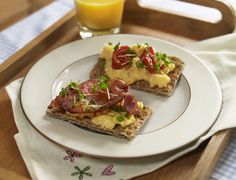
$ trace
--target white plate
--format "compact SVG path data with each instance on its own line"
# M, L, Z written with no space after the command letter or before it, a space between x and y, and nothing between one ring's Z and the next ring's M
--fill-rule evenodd
M89 155L106 157L123 158L140 157L158 154L176 149L195 140L207 131L214 123L221 109L222 95L218 81L210 69L197 57L186 50L174 44L161 40L144 36L130 35L109 35L76 41L59 48L50 53L37 62L29 72L24 80L21 91L21 101L24 112L33 126L42 134L54 142ZM175 56L180 57L186 64L182 77L173 95L168 98L154 96L143 92L133 91L137 98L153 109L153 115L146 123L137 136L131 142L117 138L85 130L60 120L46 116L46 109L53 97L57 95L58 91L71 80L75 81L79 80L83 81L89 78L88 73L96 62L97 56L104 44L109 42L126 44L131 45L137 43L148 43L153 46L159 51Z

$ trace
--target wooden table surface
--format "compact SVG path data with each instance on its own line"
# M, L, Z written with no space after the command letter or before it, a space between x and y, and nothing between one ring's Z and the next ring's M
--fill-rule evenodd
M18 131L15 124L10 100L4 88L8 84L17 78L25 76L28 71L32 66L36 62L42 57L54 49L66 43L79 39L78 30L75 24L74 12L72 11L30 43L14 55L5 63L0 66L0 179L29 179L30 176L18 149L15 141L14 136ZM162 168L152 173L135 178L133 178L138 180L159 179L208 179L217 161L227 144L232 130L226 130L218 133L210 139L202 144L201 146L192 152L176 160ZM137 24L130 23L127 19L122 26L122 33L141 34L147 35L160 38L182 45L186 45L198 41L198 40L181 36L175 34L169 33Z

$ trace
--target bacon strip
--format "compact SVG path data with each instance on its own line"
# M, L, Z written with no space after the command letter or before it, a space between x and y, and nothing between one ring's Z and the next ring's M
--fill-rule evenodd
M114 80L110 80L109 84L109 88L113 94L122 95L124 95L128 93L129 91L129 87L124 81L117 79L112 79Z
M124 105L125 109L129 114L133 114L134 115L139 114L139 110L138 107L137 102L133 96L129 95L127 95L126 97L125 95L124 101Z
M123 81L118 79L110 80L108 82L108 89L110 90L99 90L99 85L97 80L93 79L84 82L78 85L79 92L83 93L85 95L84 100L88 101L88 103L92 101L96 103L97 107L98 108L94 107L89 108L89 111L96 112L100 112L105 110L123 101L124 99L124 104L126 111L130 114L137 114L138 112L137 101L130 94L128 85ZM49 106L49 108L56 107L60 107L67 111L71 112L72 113L81 113L85 112L85 105L87 108L87 105L82 103L77 104L77 101L80 101L80 96L77 90L70 88L65 96L59 95L53 100ZM96 86L97 92L93 92L94 90L94 86ZM111 92L112 96L109 96ZM87 113L88 109L86 109Z
M110 99L110 100L105 103L107 104L105 104L96 111L102 111L109 108L110 107L111 107L117 104L123 100L124 96L116 96L118 97L114 97Z

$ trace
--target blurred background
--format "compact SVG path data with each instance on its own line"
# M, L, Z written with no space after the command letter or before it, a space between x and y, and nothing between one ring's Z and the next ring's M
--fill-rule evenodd
M10 25L11 25L25 17L29 15L43 7L54 1L55 0L9 0L1 0L0 3L0 30L2 30Z
M200 40L225 34L230 33L234 30L235 24L236 0L126 0L122 26L124 32L129 33L129 29L136 29L136 34L143 34L145 28L153 29L195 39ZM74 8L74 0L0 0L0 65L4 62L16 52L27 44L62 18ZM150 36L155 36L157 35L149 33ZM133 28L129 28L131 24Z
M73 2L73 0L9 0L1 0L0 3L0 31L25 17L26 17L45 6L55 1L59 1L58 2L66 5L74 3ZM151 2L151 4L156 4L157 8L163 8L163 10L167 4L167 7L170 1L174 7L174 1L176 0L140 0L141 4L145 4L145 2ZM236 0L219 0L221 1L225 1L230 3L231 4L235 7L236 7ZM193 0L188 0L188 2L196 2ZM201 13L198 14L201 15Z

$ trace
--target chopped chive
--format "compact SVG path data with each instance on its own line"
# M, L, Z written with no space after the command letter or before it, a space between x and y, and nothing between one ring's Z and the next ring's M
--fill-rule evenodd
M145 64L143 62L139 61L136 62L136 67L139 68L145 68Z
M120 115L121 116L116 116L116 120L120 122L124 121L125 119L125 117Z
M144 43L148 48L149 44L147 43Z
M155 64L155 69L157 73L160 69L160 64Z
M171 61L165 53L156 53L156 56L157 60L162 60L167 66L167 64L171 64L172 62Z
M108 45L113 45L113 43L109 42Z
M164 60L163 60L166 65L173 63L172 62L168 57Z
M126 53L129 54L135 54L135 52L129 47L128 49L127 47Z
M114 48L114 50L118 49L120 45L120 42L116 44Z

